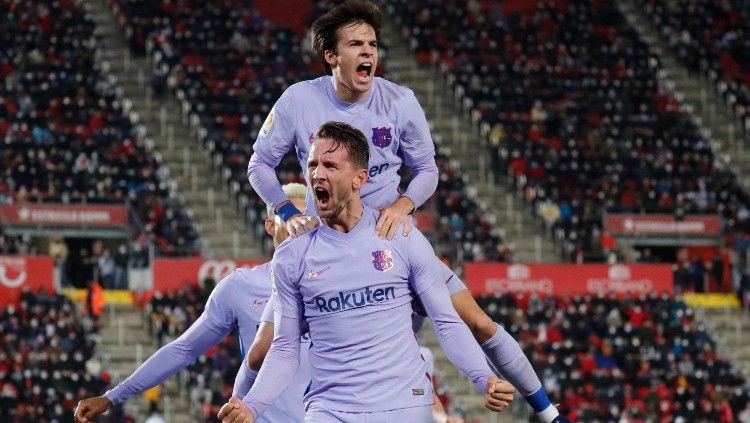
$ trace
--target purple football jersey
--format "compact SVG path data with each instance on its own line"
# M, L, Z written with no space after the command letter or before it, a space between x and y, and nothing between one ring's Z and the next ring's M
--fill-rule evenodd
M249 165L249 169L258 164L274 169L286 153L293 148L303 168L307 162L311 142L315 133L322 124L331 121L346 122L361 131L370 142L370 158L368 168L368 179L361 191L362 202L373 208L381 208L394 202L401 195L398 189L400 181L399 171L402 164L417 172L425 170L424 175L428 177L418 184L416 175L405 194L419 207L433 194L437 181L437 170L434 160L434 146L423 110L411 90L381 78L375 78L367 97L355 103L347 103L336 97L331 75L293 84L281 96L269 114L253 147L254 153ZM251 181L255 189L267 203L275 207L285 199L273 175L270 181ZM308 193L306 214L316 214Z
M443 283L444 271L426 239L417 229L405 237L396 237L392 240L377 238L374 228L379 212L365 206L362 218L350 232L344 233L323 225L296 239L287 241L280 246L273 259L275 320L308 321L311 343L309 359L313 380L310 392L305 396L306 406L349 412L377 412L432 404L432 385L412 329L412 298L420 296L432 317L442 346L450 350L450 357L481 389L492 374L470 332L453 310L447 289ZM273 346L257 380L264 378L268 392L253 388L244 400L254 413L262 413L265 406L283 386L272 374L295 361L286 350L277 352ZM288 337L278 340L288 346Z

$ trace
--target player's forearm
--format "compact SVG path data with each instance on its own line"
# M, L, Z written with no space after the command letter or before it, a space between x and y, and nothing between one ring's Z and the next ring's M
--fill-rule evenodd
M239 398L243 398L249 391L253 385L258 373L258 372L250 369L246 361L243 359L235 379L232 396Z
M415 208L418 208L428 200L436 190L439 178L439 174L438 169L434 160L430 160L410 169L412 173L412 178L404 195L413 201Z
M247 172L248 179L252 187L266 204L271 204L274 209L283 202L288 201L287 197L284 193L273 166L268 163L256 152L249 160Z
M468 377L479 391L483 393L488 380L493 374L486 361L484 354L472 335L469 329L463 322L453 308L447 288L441 283L434 283L431 287L419 295L428 315L432 320L438 340L448 359Z
M277 315L275 322L275 336L269 351L253 386L243 399L243 403L247 405L256 419L271 405L272 405L285 389L294 376L299 365L300 347L300 327L299 319L290 318Z
M162 347L147 360L128 378L104 394L114 405L118 404L159 384L195 360L198 356L223 339L228 332L215 327L208 322L206 316L202 315L186 332L177 339Z

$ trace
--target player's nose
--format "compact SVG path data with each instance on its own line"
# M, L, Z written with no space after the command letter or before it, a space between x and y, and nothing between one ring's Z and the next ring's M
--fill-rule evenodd
M364 44L363 46L362 53L361 51L362 56L369 58L375 54L377 50L376 47L372 46L368 44Z
M324 180L325 178L325 171L323 166L316 166L310 169L311 175L311 180L316 181Z

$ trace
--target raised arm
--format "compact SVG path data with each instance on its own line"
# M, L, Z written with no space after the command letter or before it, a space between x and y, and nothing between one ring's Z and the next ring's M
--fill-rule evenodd
M248 164L247 177L253 188L266 203L271 205L275 210L289 201L283 191L276 175L275 169L281 160L296 143L294 122L296 113L291 89L287 89L282 95L271 110L259 132L258 136L253 146L253 153ZM283 216L285 220L292 216Z
M393 239L399 225L403 226L402 232L403 236L407 236L412 227L407 216L427 201L434 193L438 184L439 174L434 158L435 152L433 143L424 113L413 92L409 91L400 101L399 108L400 116L399 151L406 166L410 170L412 178L405 193L392 204L382 209L376 227L378 235L382 238Z
M437 187L439 176L438 170L435 160L435 151L433 142L425 115L415 96L411 92L404 100L403 112L405 121L400 136L400 147L405 164L412 174L412 179L403 195L413 202L415 209L425 203L433 194Z

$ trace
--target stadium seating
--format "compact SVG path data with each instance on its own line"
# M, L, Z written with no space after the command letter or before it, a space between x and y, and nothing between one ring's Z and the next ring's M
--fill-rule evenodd
M660 0L641 0L641 5L672 46L682 63L692 71L701 72L710 77L716 84L717 89L737 118L742 121L745 131L750 132L750 43L747 35L750 30L750 11L746 2L739 0L717 2L705 0L668 2Z
M488 127L497 145L500 171L509 174L535 212L543 205L557 217L550 226L556 240L563 240L563 255L573 260L580 256L602 258L600 241L602 212L721 213L728 224L728 239L747 233L747 196L721 158L714 157L707 140L702 137L678 103L654 77L660 62L627 24L611 2L540 2L528 13L504 14L490 3L442 2L413 2L389 0L385 3L403 12L398 14L414 45L418 61L442 66L452 75Z
M107 76L105 66L98 56L93 22L78 3L66 1L37 0L25 2L0 4L0 12L4 17L4 23L0 28L0 123L0 178L0 200L5 203L42 202L69 203L130 203L145 226L144 231L157 245L157 254L186 255L199 251L197 236L190 218L171 196L159 164L139 140L137 130L128 117L129 111L117 91L115 81Z
M518 294L498 298L484 297L479 299L480 304L494 320L502 324L519 342L541 377L553 400L561 402L561 411L577 421L620 421L621 416L631 421L671 421L681 415L686 421L730 422L743 410L750 399L744 380L736 369L716 354L716 344L703 325L697 322L692 310L679 300L653 294L647 297L618 299L604 296L578 296L571 298L539 298Z
M96 341L92 336L92 323L78 317L74 304L67 298L59 295L51 296L42 292L36 293L24 292L18 306L7 305L0 315L1 328L0 335L0 421L7 422L72 422L73 410L79 398L102 392L109 381L109 374L100 370L101 366L93 356ZM125 421L120 409L115 413L119 421Z
M262 221L265 217L265 205L246 182L246 166L252 151L252 144L264 119L276 100L287 86L295 82L311 78L320 73L318 61L311 58L303 48L303 41L293 31L269 22L248 4L232 2L199 6L185 3L182 7L169 7L142 0L118 0L112 2L120 21L127 29L134 52L147 52L153 54L157 62L168 66L170 84L180 98L184 97L192 113L196 114L207 131L203 140L205 146L213 151L232 175L229 183L246 211L248 221L255 223L256 233L263 235ZM454 263L464 260L507 260L511 255L495 230L481 218L479 207L468 195L461 177L451 169L445 156L438 156L441 172L440 184L433 203L423 207L429 210L436 209L438 216L434 239L451 241L439 254ZM295 155L289 154L277 169L281 182L304 182ZM313 17L320 13L315 9Z

